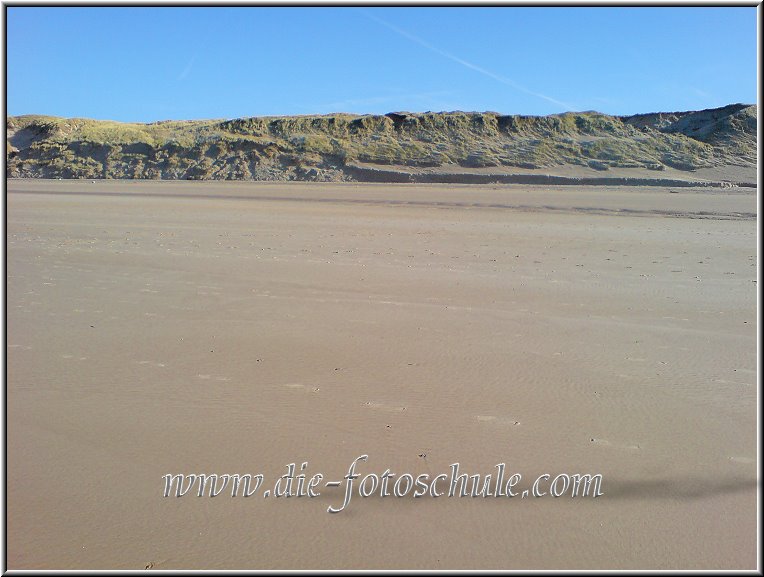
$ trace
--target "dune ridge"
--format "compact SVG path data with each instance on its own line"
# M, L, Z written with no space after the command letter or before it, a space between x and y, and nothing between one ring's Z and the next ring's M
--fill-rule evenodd
M593 111L539 116L504 115L494 112L389 113L384 115L335 114L316 116L260 117L221 120L163 121L145 124L31 115L7 118L6 166L8 177L49 178L296 181L355 181L359 182L585 184L681 186L683 182L711 186L755 186L757 106L736 103L721 108L697 111L612 116ZM713 171L713 178L703 178L703 171Z

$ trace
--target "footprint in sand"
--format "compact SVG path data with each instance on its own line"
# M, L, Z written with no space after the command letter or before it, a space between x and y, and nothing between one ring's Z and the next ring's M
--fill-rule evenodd
M282 385L285 387L294 390L309 390L312 392L317 392L321 391L319 387L309 387L299 383L289 383Z
M756 371L755 370L745 369L739 368L741 369L736 369L733 371L738 372L745 373L755 375L756 373Z
M144 568L145 570L149 570L153 569L159 565L164 564L166 560L162 559L163 560L151 561L146 564Z
M369 408L391 412L402 412L406 410L406 407L402 406L393 406L382 403L375 402L371 401L364 402L364 406Z
M743 464L751 464L755 462L754 458L735 456L731 456L727 459L734 463Z
M147 365L161 368L166 367L165 363L156 362L147 360L140 360L142 361L137 361L137 364L143 365Z
M197 377L202 380L214 380L220 382L227 382L231 380L230 378L222 375L204 374L198 374Z
M641 450L641 446L639 444L629 445L621 445L612 443L605 439L591 437L590 440L591 443L602 446L607 446L619 449L634 450Z
M725 380L723 379L714 379L714 383L715 382L722 384L730 384L744 386L752 386L752 384L743 382Z
M518 421L510 417L498 417L490 415L479 415L475 418L480 422L490 423L500 425L509 425L516 426L520 425L520 421Z

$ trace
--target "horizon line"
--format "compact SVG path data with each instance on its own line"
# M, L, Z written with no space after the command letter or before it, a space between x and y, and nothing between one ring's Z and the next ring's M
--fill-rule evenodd
M758 107L758 103L735 102L716 107L686 110L662 110L624 114L614 114L593 109L543 114L502 113L494 110L464 110L460 109L435 111L430 110L424 111L394 110L384 113L363 113L338 111L327 113L286 114L268 114L248 116L215 117L175 119L169 118L147 121L115 120L111 118L100 118L81 116L64 116L48 114L32 113L7 115L5 119L32 117L52 118L68 120L89 120L99 122L111 122L123 124L141 124L145 125L174 122L222 122L234 120L258 118L279 118L353 116L358 117L400 115L415 115L436 114L440 115L453 114L476 114L504 116L536 117L540 118L576 114L599 114L607 116L621 118L657 114L675 114L718 110L734 106L749 107L754 106Z

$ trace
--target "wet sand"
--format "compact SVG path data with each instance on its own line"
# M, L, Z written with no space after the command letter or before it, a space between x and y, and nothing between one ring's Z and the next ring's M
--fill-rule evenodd
M79 181L9 181L7 201L7 556L9 569L750 569L756 567L757 430L756 273L756 191L746 190L579 187L346 185ZM522 475L521 489L541 474L601 473L603 497L593 498L360 498L356 492L345 511L332 516L325 509L342 504L345 488L322 488L318 498L162 497L165 473L264 473L268 489L291 462L309 462L305 472L338 481L358 455L369 454L358 473L446 473L455 461L469 474L495 474L497 462Z

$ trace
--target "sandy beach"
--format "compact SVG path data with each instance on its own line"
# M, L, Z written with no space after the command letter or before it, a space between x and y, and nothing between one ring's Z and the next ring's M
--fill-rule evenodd
M754 569L756 565L757 448L756 189L575 187L8 180L7 189L7 569ZM344 511L329 515L327 507L341 505L346 487L324 487L319 498L235 497L163 497L166 473L263 474L267 490L291 463L309 462L304 472L339 481L362 454L356 486L367 473L447 474L453 462L468 474L495 474L498 462L522 476L521 489L543 474L602 474L602 497L543 498L354 497Z

